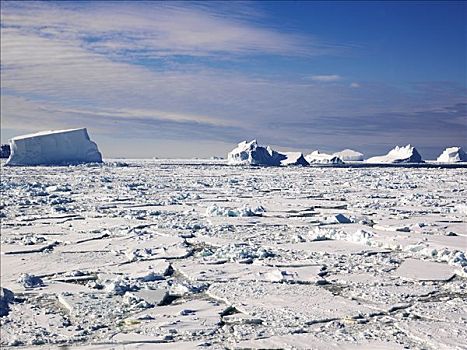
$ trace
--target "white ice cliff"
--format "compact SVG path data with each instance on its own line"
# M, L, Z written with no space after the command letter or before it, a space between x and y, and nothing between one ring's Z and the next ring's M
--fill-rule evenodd
M33 134L24 135L12 138L10 141L11 153L5 165L59 165L83 163L98 162L102 162L102 157L96 144L90 140L86 127L77 129L44 131Z

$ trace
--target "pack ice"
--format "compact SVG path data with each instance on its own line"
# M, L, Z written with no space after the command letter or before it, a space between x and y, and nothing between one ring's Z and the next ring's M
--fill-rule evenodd
M256 140L250 142L244 141L239 143L228 155L228 165L265 165L269 166L292 165L308 165L308 163L300 152L286 152L282 153L274 150L269 146L267 147L259 146Z
M320 164L343 164L343 163L342 159L335 155L331 155L324 153L319 152L321 151L316 150L306 156L305 159L311 164L315 163Z
M422 163L423 161L421 156L414 146L409 145L402 147L397 146L394 148L387 154L383 156L378 156L367 159L366 162L371 163Z
M346 149L339 152L334 153L333 156L337 156L338 157L345 162L346 161L363 161L364 159L364 155L361 153L360 152L349 149Z
M467 155L461 147L450 147L445 149L441 155L437 158L437 162L447 163L458 162L467 162Z
M24 135L10 139L11 153L5 165L59 165L83 163L98 162L102 162L102 157L96 144L91 141L86 128L76 128L78 129L58 130L44 131L32 134Z

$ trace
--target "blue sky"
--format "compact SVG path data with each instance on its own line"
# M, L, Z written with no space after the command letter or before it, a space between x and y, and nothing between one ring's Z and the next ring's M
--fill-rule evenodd
M446 146L467 145L466 29L467 11L466 2L362 2L310 2L273 1L249 2L11 2L2 2L1 53L2 117L2 142L13 136L34 131L86 126L106 157L183 157L223 155L242 140L255 138L262 144L270 144L280 149L337 151L344 148L353 148L369 155L385 153L395 145L414 144L426 159L435 158Z

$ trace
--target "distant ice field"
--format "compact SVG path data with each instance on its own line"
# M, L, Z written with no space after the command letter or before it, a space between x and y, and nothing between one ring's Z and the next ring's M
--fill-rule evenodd
M260 349L465 349L467 336L467 168L462 164L366 164L349 162L343 165L299 167L226 166L226 160L105 159L104 163L73 166L4 167L2 161L0 192L1 244L0 345L4 348L22 346L34 348L63 345L79 349Z

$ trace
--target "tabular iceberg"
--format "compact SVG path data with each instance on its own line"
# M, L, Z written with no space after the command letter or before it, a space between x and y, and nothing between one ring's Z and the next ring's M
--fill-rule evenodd
M437 158L437 162L447 163L460 162L467 162L467 155L461 147L450 147L445 149L441 155Z
M306 166L308 163L300 152L278 152L269 147L258 146L256 139L249 142L244 141L238 144L239 145L228 154L228 165L263 165L272 166L301 165Z
M10 140L11 154L5 165L60 165L84 163L97 162L102 162L102 157L96 144L90 140L86 127L77 129L46 131L16 137Z
M333 155L338 157L345 162L346 161L363 161L364 159L364 155L361 153L350 149L346 149L339 152L334 153Z
M306 161L310 163L311 164L343 164L343 163L342 159L337 156L328 154L322 153L317 150L305 156Z
M402 147L397 146L393 149L386 155L382 156L378 156L367 159L366 162L371 163L423 163L422 158L417 149L409 144L408 146Z

